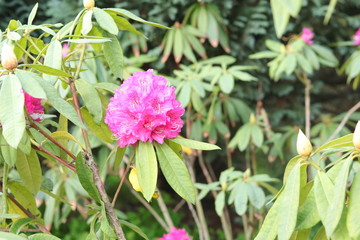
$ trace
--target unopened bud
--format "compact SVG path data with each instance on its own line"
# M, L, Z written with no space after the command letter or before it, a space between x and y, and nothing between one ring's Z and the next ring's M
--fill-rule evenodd
M299 131L297 139L297 150L298 154L304 157L308 157L311 154L312 150L312 146L310 141L309 140L301 130L300 128Z
M83 4L86 9L90 9L94 7L95 5L95 1L93 0L83 0Z
M355 147L355 148L360 150L360 121L358 121L356 126L355 129L353 136L353 144Z
M252 112L249 119L250 124L252 124L252 125L256 124L256 119L254 114Z
M2 48L1 55L1 63L4 69L11 71L12 70L18 66L18 61L16 56L11 46L5 43Z

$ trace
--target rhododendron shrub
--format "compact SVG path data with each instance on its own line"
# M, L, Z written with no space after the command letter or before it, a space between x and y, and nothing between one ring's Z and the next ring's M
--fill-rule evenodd
M117 90L116 88L114 97L110 99L110 103L107 109L105 120L113 134L118 140L119 147L124 147L139 141L145 142L149 141L150 143L154 140L160 144L164 143L164 139L169 139L177 137L183 125L181 117L184 113L184 109L176 99L175 92L175 88L168 86L168 82L163 76L155 76L152 69L145 72L136 72L126 80L123 83Z

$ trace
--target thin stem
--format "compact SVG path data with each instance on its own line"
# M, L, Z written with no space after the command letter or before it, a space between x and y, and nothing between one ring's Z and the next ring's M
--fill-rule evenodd
M130 184L128 180L126 178L125 180L125 184L129 186L130 191L143 205L153 216L164 229L165 231L170 232L170 229L162 218L147 201L142 198L139 193L134 190L133 189Z
M163 216L164 216L164 218L167 223L167 224L170 228L175 226L174 225L174 224L171 218L167 207L162 197L161 193L159 189L157 189L159 196L157 200L159 206Z
M352 114L360 108L360 102L359 102L356 104L350 109L349 110L343 118L341 122L336 129L332 135L328 138L326 142L333 140L340 132L343 128L348 120Z
M31 233L42 232L41 230L37 229L21 229L20 232L29 232ZM10 232L10 229L8 229L0 228L0 231L3 232Z
M310 96L311 84L310 80L306 78L306 74L302 75L304 76L306 80L305 91L305 130L307 138L311 139L310 138L310 134L311 124L310 117L311 113L310 104Z
M111 203L106 192L103 182L99 174L98 168L91 154L86 152L85 155L86 163L87 165L93 173L93 177L95 185L98 190L100 194L100 197L104 204L105 208L105 210L113 227L116 234L118 240L124 240L126 239L123 232L122 228Z
M74 160L76 160L76 156L72 154L69 150L62 146L59 142L44 131L35 123L31 121L30 126L35 129L39 132L45 137L52 142L62 150Z
M16 46L20 49L32 60L33 60L34 64L36 62L36 58L35 58L25 49L18 43L16 41Z
M2 184L3 202L3 209L2 213L5 214L7 214L8 210L7 199L7 181L9 170L9 165L5 162L4 161L3 175ZM4 220L5 222L5 219Z
M186 202L191 213L197 226L199 227L202 226L195 210L192 204L191 203L186 201ZM201 240L205 240L206 238L205 239L204 233L200 227L199 229L199 239Z
M124 181L130 168L130 166L131 160L130 160L126 168L125 172L124 172L120 182L115 193L114 197L112 201L112 206L114 207L120 191L122 187Z
M311 165L317 169L317 170L322 171L323 171L319 165L318 165L313 161L309 161L307 162L311 164L309 165Z
M244 229L245 235L246 240L247 240L251 239L249 237L249 229L248 224L249 226L248 221L246 214L245 212L242 216L242 220Z
M41 54L44 58L45 56L35 43L30 36L27 36L26 38L31 44L39 53L40 56Z
M77 69L74 76L74 80L78 79L79 74L81 69L82 64L84 60L86 48L86 46L84 43L83 46L81 50L80 56L79 63L77 67Z
M74 172L76 172L76 169L74 165L59 157L55 155L41 146L42 145L36 145L38 146L33 145L32 148L34 148L34 149L42 152L47 154L48 155L52 157L62 164L67 167Z

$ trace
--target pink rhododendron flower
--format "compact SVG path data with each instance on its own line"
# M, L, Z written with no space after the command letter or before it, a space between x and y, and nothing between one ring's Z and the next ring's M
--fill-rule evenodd
M24 91L25 106L29 114L34 121L36 121L40 122L42 119L44 112L44 108L41 103L41 99L33 97L27 93L25 92Z
M186 230L184 229L177 229L173 227L171 228L171 232L167 234L164 234L162 238L158 238L157 240L190 240L190 238L186 232Z
M305 27L305 28L302 29L301 37L304 41L306 43L312 45L314 43L311 39L314 37L314 33L312 32L310 28Z
M174 87L167 86L168 82L164 77L154 75L151 69L145 72L136 72L126 80L123 83L119 88L115 90L115 95L110 100L105 118L105 122L118 140L118 146L123 147L131 144L135 144L137 141L150 142L154 140L161 144L165 141L163 140L177 137L183 125L181 118L185 110L176 99Z
M63 58L67 57L70 51L69 45L66 43L62 45L62 58Z
M360 45L360 29L359 27L352 39L354 42L352 43L356 46Z

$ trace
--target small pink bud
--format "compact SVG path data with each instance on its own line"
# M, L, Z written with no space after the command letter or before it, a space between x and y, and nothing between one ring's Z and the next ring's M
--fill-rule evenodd
M1 63L4 69L11 71L12 70L18 66L18 61L16 56L13 50L12 46L9 45L5 43L2 48L1 55Z
M298 154L304 157L308 157L311 154L312 150L312 146L310 141L309 140L301 130L299 128L299 132L297 138L297 150Z
M355 129L353 137L353 145L354 145L356 149L360 150L360 121L358 121L356 126Z
M95 1L93 0L83 0L83 4L86 9L90 9L94 7L95 5Z

